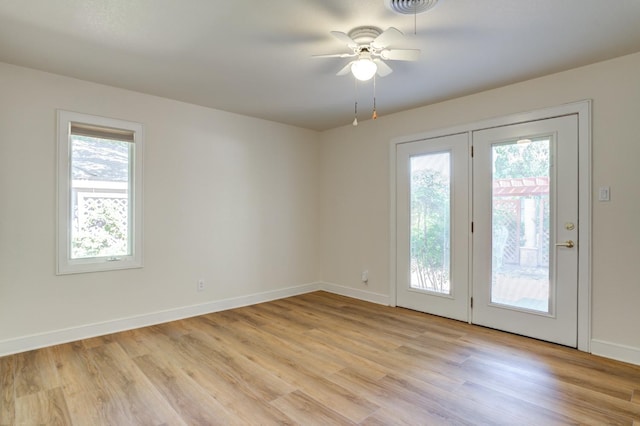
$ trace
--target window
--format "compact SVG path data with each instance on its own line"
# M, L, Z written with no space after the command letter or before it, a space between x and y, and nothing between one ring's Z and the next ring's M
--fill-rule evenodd
M58 251L57 274L66 274L142 267L142 177L143 129L142 124L59 110L58 115Z

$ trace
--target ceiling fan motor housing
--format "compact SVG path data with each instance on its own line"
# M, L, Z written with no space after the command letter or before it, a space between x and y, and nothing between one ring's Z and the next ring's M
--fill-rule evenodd
M437 4L438 0L384 0L385 4L387 8L396 13L401 14L405 14L410 15L423 13L431 9Z
M367 45L369 44L382 33L382 30L379 28L371 26L360 26L362 27L357 27L351 30L348 35L351 39L360 45Z

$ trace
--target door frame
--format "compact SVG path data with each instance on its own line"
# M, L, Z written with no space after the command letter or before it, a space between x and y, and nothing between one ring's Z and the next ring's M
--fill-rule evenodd
M390 202L389 211L390 217L389 284L390 305L395 307L397 302L396 281L397 254L396 179L396 145L467 132L470 139L472 132L497 127L575 114L578 118L578 238L580 242L578 257L578 324L577 349L590 353L591 331L591 220L592 193L591 162L591 99L577 102L526 112L513 114L446 128L432 130L421 133L393 138L389 144L390 192ZM469 294L473 294L473 278L470 272ZM472 265L473 251L469 257L469 269ZM472 205L470 201L469 208L469 217L472 217ZM471 237L468 244L472 244ZM471 163L471 154L468 161ZM473 318L469 315L469 321Z

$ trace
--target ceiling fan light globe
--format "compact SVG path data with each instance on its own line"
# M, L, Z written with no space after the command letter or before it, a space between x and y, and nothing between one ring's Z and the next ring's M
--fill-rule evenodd
M361 81L366 81L371 79L375 74L377 70L377 66L372 60L368 59L360 59L353 62L351 66L351 71L355 78Z

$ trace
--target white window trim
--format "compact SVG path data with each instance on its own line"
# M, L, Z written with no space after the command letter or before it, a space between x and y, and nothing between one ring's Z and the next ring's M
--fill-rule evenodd
M143 168L144 129L142 124L133 122L61 110L57 110L57 148L58 152L57 167L57 275L138 268L143 266L142 246L142 202L143 186L142 182ZM72 122L132 131L134 135L133 164L133 180L131 201L133 218L132 249L132 255L119 257L100 257L80 259L71 259L70 196L71 179L70 166L70 126Z

